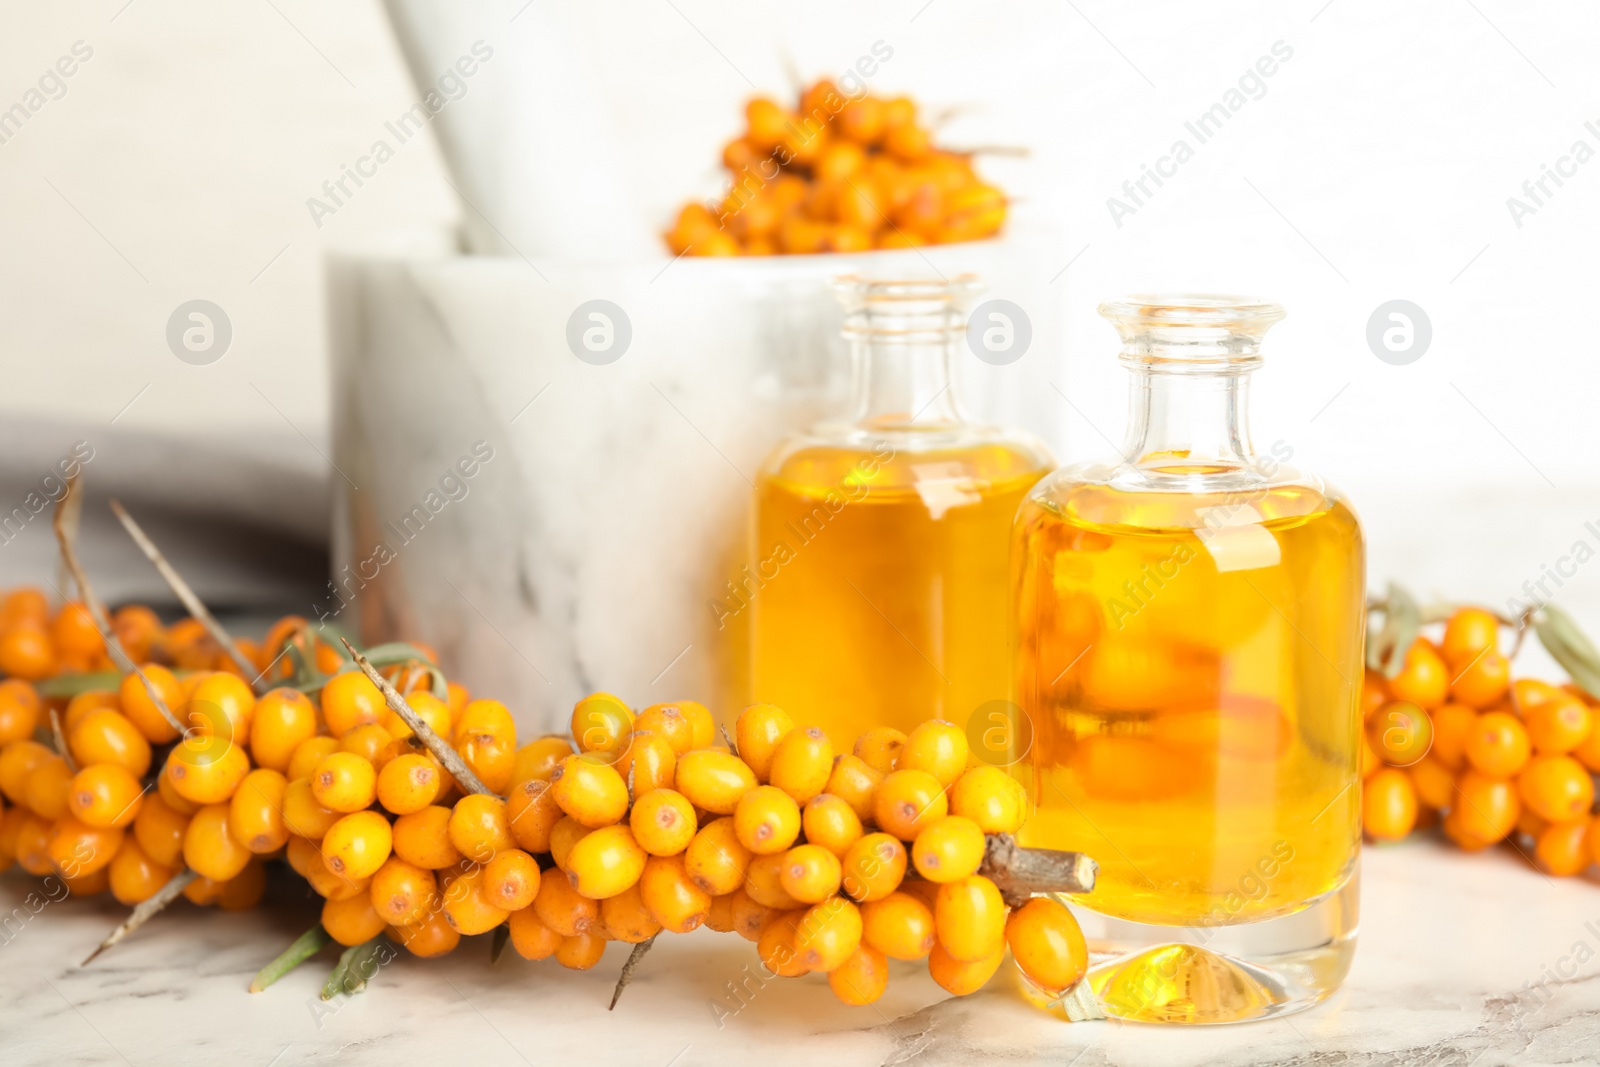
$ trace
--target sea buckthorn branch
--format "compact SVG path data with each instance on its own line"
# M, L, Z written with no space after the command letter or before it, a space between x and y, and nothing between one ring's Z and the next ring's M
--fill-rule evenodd
M176 874L153 895L136 906L128 918L115 929L81 962L80 966L86 966L102 953L136 930L166 907L198 876L192 869L184 869Z
M78 769L76 762L70 751L63 727L59 709L51 707L49 711L49 717L53 743L57 753L66 763L68 768L75 773Z
M82 503L67 504L80 492L81 472L69 479L65 494L53 513L52 523L59 545L61 557L105 642L113 659L124 672L137 674L151 702L171 728L182 734L185 726L172 712L154 685L123 648L103 604L94 592L76 553L76 525L72 514Z
M341 642L358 667L382 694L388 707L405 722L464 790L470 793L498 796L486 787L453 747L446 742L412 709L403 696L348 639L341 637Z
M1094 888L1099 866L1093 858L1080 852L1020 847L1010 834L991 834L987 836L984 860L978 872L991 880L1013 908L1038 893L1088 893Z
M252 685L258 695L266 691L255 664L246 657L231 636L204 604L192 588L140 526L115 498L109 501L109 506L129 535L190 613L241 669L245 678L256 678Z
M614 1010L624 989L629 985L642 961L651 949L659 935L659 931L633 947L618 977L608 1009Z
M261 992L332 942L332 938L319 922L297 938L285 951L264 966L253 979L249 987L251 993Z

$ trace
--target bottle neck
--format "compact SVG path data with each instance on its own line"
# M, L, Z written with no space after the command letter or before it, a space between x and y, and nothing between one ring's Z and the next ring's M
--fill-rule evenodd
M1130 410L1128 432L1123 452L1127 461L1143 469L1188 475L1252 466L1254 455L1247 421L1248 369L1210 373L1165 369L1146 365L1131 368Z
M851 340L854 369L854 397L852 419L858 425L880 431L949 429L966 422L953 382L954 344L951 340L912 340L858 337Z

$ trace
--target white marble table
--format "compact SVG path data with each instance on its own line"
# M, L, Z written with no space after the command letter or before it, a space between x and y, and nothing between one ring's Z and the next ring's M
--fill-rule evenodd
M1010 967L979 996L951 1000L912 964L901 964L885 997L871 1008L842 1008L820 979L780 980L754 992L736 1013L726 985L755 969L754 947L730 934L663 938L614 1014L605 1008L624 950L614 945L596 970L580 974L507 956L491 969L486 938L474 939L440 961L401 958L381 971L365 994L329 1006L317 998L333 952L296 971L263 994L246 993L251 974L311 921L312 907L280 902L252 913L227 914L181 905L84 970L74 965L122 913L111 901L57 903L0 936L0 1062L10 1067L38 1064L417 1064L740 1065L969 1064L1324 1064L1411 1063L1475 1065L1591 1063L1600 1055L1600 886L1589 880L1546 880L1503 852L1468 857L1429 839L1367 851L1361 944L1347 987L1323 1006L1285 1020L1231 1027L1177 1030L1111 1023L1065 1024L1024 1005L1009 984ZM33 884L15 872L0 879L0 919Z

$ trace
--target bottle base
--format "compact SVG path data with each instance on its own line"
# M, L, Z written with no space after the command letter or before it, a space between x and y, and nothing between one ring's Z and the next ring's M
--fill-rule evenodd
M1356 945L1359 887L1355 874L1343 886L1296 913L1258 922L1216 927L1171 927L1111 918L1075 906L1090 946L1092 963L1087 981L1106 1017L1133 1022L1193 1024L1235 1023L1284 1015L1306 1009L1330 995L1342 982L1350 968Z

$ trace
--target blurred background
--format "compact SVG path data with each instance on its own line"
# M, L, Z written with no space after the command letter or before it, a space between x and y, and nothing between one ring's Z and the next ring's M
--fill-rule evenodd
M1015 198L1009 230L1052 235L1036 318L1061 317L1058 336L1026 359L1065 395L1025 416L1067 462L1104 456L1122 435L1125 381L1097 303L1128 290L1257 292L1286 304L1290 317L1272 332L1252 400L1257 445L1287 440L1301 461L1350 493L1369 530L1371 588L1397 577L1422 594L1501 605L1553 570L1545 586L1594 630L1600 621L1600 471L1592 440L1597 344L1580 326L1600 275L1592 244L1600 218L1600 7L1572 2L1525 6L1501 0L1011 3L975 5L949 0L754 5L712 0L408 4L412 37L404 42L378 0L62 0L0 9L0 309L5 325L0 417L0 502L8 512L81 440L94 448L86 472L95 494L120 493L208 598L222 607L312 612L328 581L334 442L324 270L331 251L438 246L442 233L538 230L490 205L520 203L533 219L557 219L548 248L514 247L520 258L670 257L656 239L682 202L719 194L719 147L741 127L745 98L846 71L880 42L893 52L870 79L874 94L912 94L928 112L953 109L942 143L1026 147L1026 156L983 156L980 171ZM406 62L469 54L476 41L494 52L439 121L407 141L331 213L311 207L420 96ZM85 551L109 598L167 596L121 535L90 525ZM1423 309L1432 341L1406 366L1379 360L1367 340L1374 309L1397 298ZM232 334L223 357L201 366L174 357L167 324L192 299L223 308ZM472 185L449 168L451 131L493 130L513 85L524 101ZM33 521L0 544L0 580L33 581L54 566L48 522ZM1189 126L1233 92L1241 103L1202 142ZM604 183L571 187L577 162L602 168ZM1250 76L1265 56L1277 58L1270 77Z

